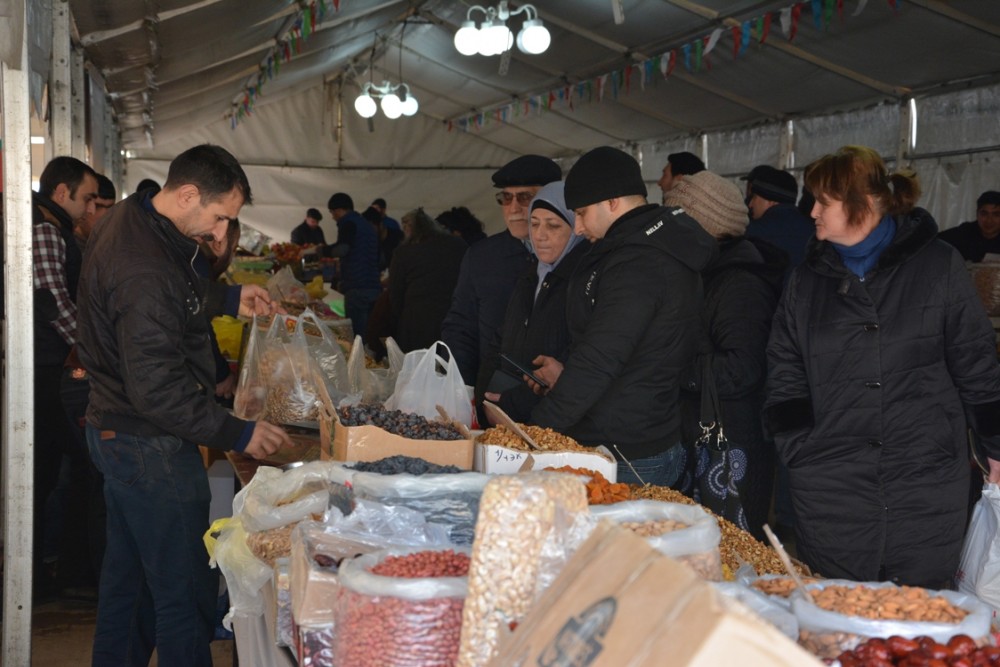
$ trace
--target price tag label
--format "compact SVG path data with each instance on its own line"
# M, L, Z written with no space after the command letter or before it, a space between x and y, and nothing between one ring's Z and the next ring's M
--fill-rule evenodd
M502 448L497 448L495 452L495 463L505 462L508 463L516 463L523 462L526 456L526 453Z

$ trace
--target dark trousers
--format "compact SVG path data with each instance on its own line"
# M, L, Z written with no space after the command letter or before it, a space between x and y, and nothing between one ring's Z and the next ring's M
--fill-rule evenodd
M60 388L63 365L35 365L34 370L34 389L35 407L34 430L34 497L33 554L36 588L43 585L45 575L42 566L45 555L44 540L46 525L46 502L58 483L63 454L72 446L73 438L61 401Z
M365 336L368 320L375 303L382 291L380 287L373 289L354 289L345 291L345 313L352 321L352 327L355 335Z
M162 667L212 667L209 643L213 635L218 588L218 573L210 568L202 537L208 528L210 493L207 476L197 446L174 436L141 437L100 431L87 424L87 440L93 460L103 475L107 512L107 543L99 591L98 615L94 641L93 666L147 666L155 646Z

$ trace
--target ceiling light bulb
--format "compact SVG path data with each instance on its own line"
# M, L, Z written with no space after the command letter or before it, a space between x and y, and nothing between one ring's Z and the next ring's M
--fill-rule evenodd
M402 108L402 103L399 98L395 93L390 93L382 97L380 104L383 112L388 119L396 119L400 117Z
M522 28L517 37L517 46L523 52L529 54L540 54L547 50L551 42L551 35L540 19L525 20Z
M357 97L355 101L355 108L358 114L364 118L371 118L377 111L377 106L375 100L366 92Z
M492 56L498 53L493 50L493 46L489 37L490 31L494 23L490 20L485 20L482 23L478 33L477 48L478 54L484 56Z
M417 99L410 93L401 104L401 113L405 116L413 116L417 112L419 107Z
M495 22L486 35L486 39L490 44L493 55L499 55L510 49L513 44L513 35L504 22Z
M474 21L464 21L454 37L454 45L460 54L468 56L474 55L478 52L480 37Z

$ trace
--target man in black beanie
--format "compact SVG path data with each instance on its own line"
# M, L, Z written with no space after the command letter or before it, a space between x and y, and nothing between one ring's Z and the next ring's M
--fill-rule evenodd
M717 242L681 209L648 204L639 164L630 155L612 147L599 147L583 155L570 170L565 185L566 205L576 213L576 231L594 244L572 275L567 298L567 315L572 342L565 359L538 356L533 362L540 367L536 372L549 386L545 397L532 412L532 423L569 435L585 445L612 445L619 460L618 481L638 482L632 469L647 483L670 486L679 476L681 462L678 375L693 355L701 327L702 286L700 272L717 253Z
M453 295L450 309L442 324L442 340L448 345L458 364L466 385L475 385L481 354L503 323L508 302L518 277L531 265L533 259L527 247L531 201L542 186L561 179L561 170L553 160L537 155L525 155L510 161L492 175L493 185L501 190L496 193L496 201L502 208L506 230L478 242L467 251L462 261L457 285Z
M766 165L760 165L751 170L747 177L747 203L750 213L751 221L746 230L746 236L765 241L785 252L789 257L784 279L786 284L793 269L804 260L808 242L815 232L814 221L800 212L796 206L798 187L795 177L788 172Z

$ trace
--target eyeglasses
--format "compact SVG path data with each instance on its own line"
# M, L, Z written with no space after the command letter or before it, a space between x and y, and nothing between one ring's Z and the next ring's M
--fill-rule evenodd
M523 192L513 193L500 191L500 192L496 193L495 197L498 204L502 206L510 205L512 201L516 198L519 204L526 207L536 195L531 192Z

